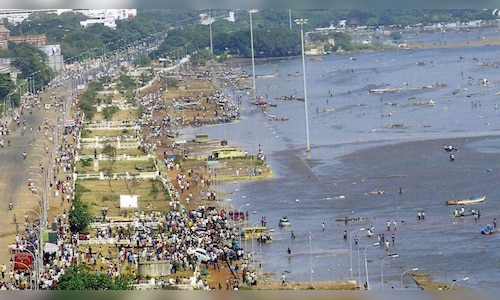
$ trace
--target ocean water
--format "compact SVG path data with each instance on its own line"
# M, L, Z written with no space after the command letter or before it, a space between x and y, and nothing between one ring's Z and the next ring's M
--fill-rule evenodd
M307 102L311 152L306 154L305 102L274 99L283 94L303 95L302 59L296 58L255 64L256 74L279 74L274 78L256 78L257 93L277 105L268 109L267 114L288 117L288 121L269 121L268 116L249 103L250 96L241 91L227 89L226 94L243 93L242 119L234 124L182 130L186 138L205 132L213 139L227 139L230 143L256 154L260 144L275 175L273 180L232 183L225 183L219 187L229 192L223 202L237 208L247 203L250 216L247 226L256 225L265 214L274 242L262 245L248 240L243 246L254 253L255 264L278 280L283 271L291 281L314 281L351 279L351 259L352 263L352 278L363 283L368 279L371 289L382 290L381 276L383 271L386 289L412 289L418 289L407 274L414 268L450 286L454 280L469 277L467 281L456 283L482 290L497 289L500 263L497 248L500 234L480 235L481 228L496 217L500 219L500 192L497 186L500 178L500 110L494 106L500 103L499 58L500 46L487 46L476 48L428 49L362 53L354 55L325 55L319 63L306 56ZM481 210L481 217L476 224L472 217L456 218L452 214L456 207L443 204L450 199L464 199L477 195L487 195L486 202L465 208ZM388 240L394 232L395 242L388 251L373 244L382 232ZM443 147L447 143L459 147L452 162ZM401 88L398 93L369 93L370 88ZM278 220L286 215L293 224L288 228L278 228ZM386 222L398 221L397 231L387 231ZM374 226L374 238L368 238L365 231L354 231ZM340 222L345 217L362 217L367 221ZM425 210L426 220L417 221L417 211ZM399 257L384 259L388 253L397 253ZM359 244L355 244L351 238L359 235ZM251 72L251 65L241 65L246 71ZM293 253L289 258L286 252L289 246ZM343 239L344 229L348 232L348 240ZM297 238L291 240L291 229ZM481 84L480 79L486 79L488 84ZM435 102L433 106L426 104L431 100ZM370 194L376 190L383 194Z

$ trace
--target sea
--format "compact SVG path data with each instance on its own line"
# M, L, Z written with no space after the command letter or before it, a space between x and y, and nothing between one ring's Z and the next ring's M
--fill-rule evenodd
M306 101L276 99L283 95L305 96L302 57L255 62L255 70L256 76L256 94L275 106L267 107L265 114L250 102L255 98L248 91L226 86L224 92L235 100L241 100L241 118L238 122L216 126L183 129L181 133L186 139L205 132L212 139L222 139L253 154L262 148L275 179L227 182L219 183L218 188L225 191L222 204L250 212L245 226L258 226L265 215L272 243L260 244L253 240L242 241L242 247L253 254L252 263L277 281L285 272L287 280L305 282L343 280L355 280L361 284L368 282L370 290L419 289L408 274L415 273L428 274L448 286L459 285L481 290L497 289L500 272L500 233L481 235L481 228L500 216L500 99L500 46L495 46L383 51L305 57ZM498 29L487 31L433 33L402 37L421 40L424 45L499 35ZM461 207L445 205L446 200L467 198L487 195L483 203L465 206L466 211L480 211L480 218L454 218L454 210ZM390 240L390 249L375 244L379 234ZM292 226L280 228L277 223L282 216L288 217ZM241 68L251 74L251 63L242 63ZM451 153L444 150L444 145L453 145L458 149ZM425 211L425 220L417 220L417 213ZM366 233L371 226L374 231L373 237L368 237ZM272 120L273 115L277 118L286 117L286 121ZM387 222L398 225L387 230ZM354 218L345 224L345 217ZM305 151L309 140L310 151Z

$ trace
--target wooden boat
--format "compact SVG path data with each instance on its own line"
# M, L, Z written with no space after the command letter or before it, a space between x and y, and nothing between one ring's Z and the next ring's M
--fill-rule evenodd
M278 77L278 74L274 73L276 74L269 74L263 75L265 74L261 75L256 75L256 78L274 78Z
M257 239L256 238L257 242L262 243L271 243L272 241L272 237L270 235L264 234L266 235L260 235Z
M475 204L483 202L486 198L486 195L482 195L484 196L478 196L472 197L468 199L460 200L447 200L446 203L448 205L464 205Z
M279 221L279 227L286 227L291 226L291 222L289 221L287 217L282 217Z

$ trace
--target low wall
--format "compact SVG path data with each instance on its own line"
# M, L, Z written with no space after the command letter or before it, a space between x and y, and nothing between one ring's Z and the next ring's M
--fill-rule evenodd
M139 261L138 266L138 272L141 277L159 277L170 276L171 274L171 265L169 262L165 261Z

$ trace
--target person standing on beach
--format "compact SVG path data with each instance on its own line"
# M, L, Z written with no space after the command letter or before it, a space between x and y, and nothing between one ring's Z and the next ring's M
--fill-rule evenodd
M281 279L281 285L284 285L282 286L286 285L286 274L285 276L284 272L282 272Z
M288 257L292 256L291 255L291 250L288 246L287 253Z
M323 221L322 226L322 230L325 231L325 224Z

